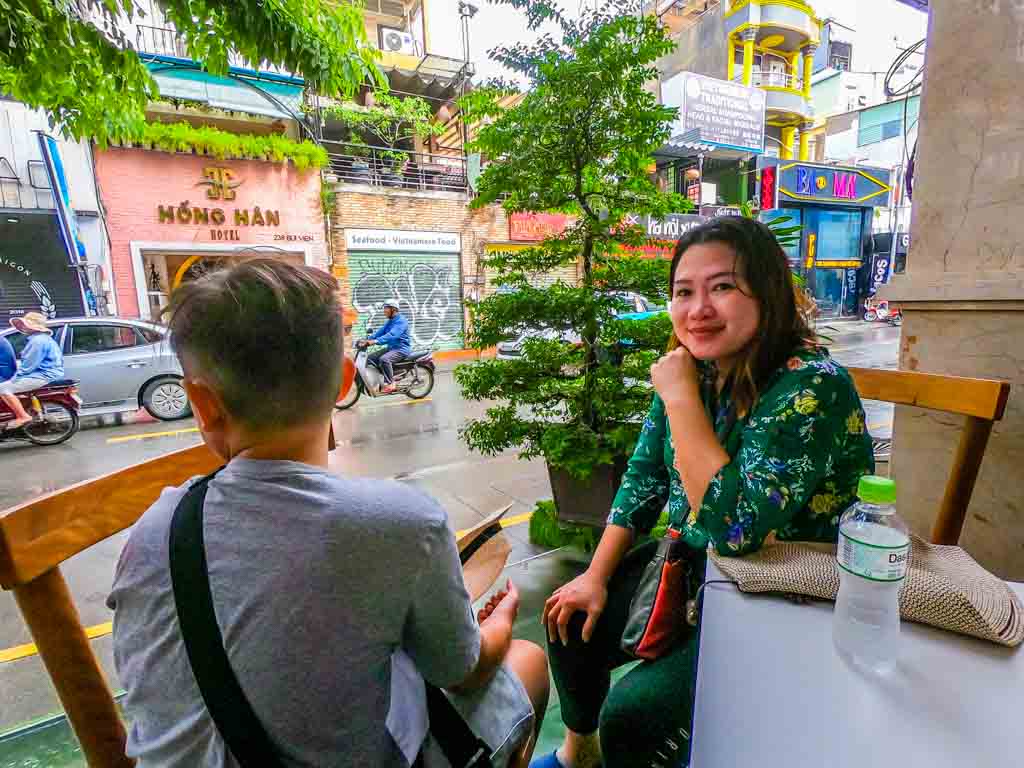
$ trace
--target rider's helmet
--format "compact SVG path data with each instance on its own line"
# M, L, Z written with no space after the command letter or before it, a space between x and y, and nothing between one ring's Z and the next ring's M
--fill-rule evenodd
M384 302L383 305L384 308L391 308L397 311L401 311L397 301L390 299Z

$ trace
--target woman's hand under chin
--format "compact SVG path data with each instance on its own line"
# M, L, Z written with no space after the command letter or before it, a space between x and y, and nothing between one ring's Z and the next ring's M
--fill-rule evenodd
M700 404L699 375L696 360L685 347L681 346L660 358L651 368L651 379L656 391L666 406L685 404Z

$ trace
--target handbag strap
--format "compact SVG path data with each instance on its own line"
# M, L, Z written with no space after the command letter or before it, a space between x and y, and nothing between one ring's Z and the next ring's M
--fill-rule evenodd
M282 764L276 756L277 751L245 695L230 664L216 618L210 586L203 534L203 508L209 482L218 473L214 473L193 484L177 505L171 522L169 545L171 581L180 629L191 668L205 704L216 727L231 753L242 768L281 768Z
M491 755L491 748L475 734L441 689L426 682L427 708L431 734L453 768L492 768Z

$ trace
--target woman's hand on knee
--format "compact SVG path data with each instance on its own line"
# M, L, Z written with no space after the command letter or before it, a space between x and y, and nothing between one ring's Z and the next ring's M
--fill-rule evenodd
M608 593L605 583L599 578L585 572L555 591L545 604L542 621L546 626L549 639L553 643L557 634L563 645L568 645L568 623L577 611L587 614L582 631L583 642L589 642L593 634L594 628L606 605Z

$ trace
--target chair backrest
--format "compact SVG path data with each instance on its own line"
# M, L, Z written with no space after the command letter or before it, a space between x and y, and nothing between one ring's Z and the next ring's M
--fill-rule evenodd
M963 415L965 423L940 507L932 529L931 541L938 544L958 544L970 501L994 422L1003 418L1010 388L1007 382L902 371L850 368L850 372L862 399L876 400Z
M205 446L201 445L173 453L39 498L0 513L0 588L11 590L91 768L126 768L134 763L125 756L126 734L110 689L97 662L59 567L65 560L134 523L167 486L180 485L193 476L209 474L221 463Z

